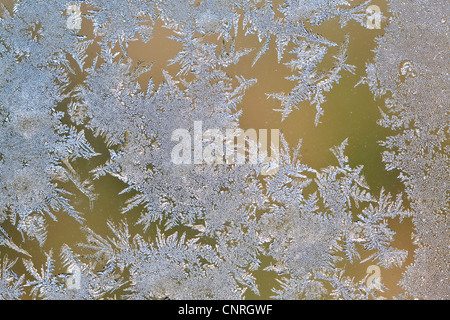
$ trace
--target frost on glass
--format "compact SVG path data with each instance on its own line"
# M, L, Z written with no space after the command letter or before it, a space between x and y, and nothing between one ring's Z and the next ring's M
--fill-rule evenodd
M3 6L0 24L0 223L0 299L74 299L238 299L262 295L258 279L262 275L274 278L270 296L277 299L382 299L383 292L368 285L367 278L354 278L344 267L369 262L386 269L403 268L400 298L449 298L448 148L448 65L446 57L448 27L445 1L389 1L390 20L359 85L367 85L376 98L385 99L377 124L394 132L380 142L387 171L396 170L405 187L405 193L374 192L364 177L362 165L352 165L346 150L351 137L330 149L335 161L320 169L303 163L301 143L291 147L281 133L280 159L275 174L261 175L267 164L197 163L175 165L171 160L173 148L172 133L180 128L195 136L195 123L201 122L204 129L239 129L245 95L258 85L258 79L239 68L233 75L228 68L250 57L249 70L275 45L278 65L288 70L293 89L288 92L266 92L263 98L269 98L284 121L306 102L316 108L315 126L321 124L324 103L344 74L356 72L356 67L346 63L351 37L337 44L313 29L332 20L344 28L350 21L366 32L366 9L372 1L257 1L253 0L153 1L21 1L10 10ZM121 183L122 190L108 197L126 197L120 217L98 217L97 224L87 224L84 213L73 204L73 195L87 199L94 216L98 190L94 186L108 178ZM152 45L154 28L159 23L171 33L169 39L179 47L176 55L166 57L167 68L156 70L153 61L136 61L129 50L134 41ZM79 244L48 247L48 224L67 214L84 236ZM409 252L396 247L392 221L413 220L415 249L413 264L405 265ZM245 36L258 38L257 46L248 46L237 40ZM43 259L36 259L28 247L36 241ZM322 70L321 64L331 53L335 52L330 69ZM151 79L155 73L161 75L161 82ZM88 163L88 175L79 164Z
M0 202L1 211L0 222L8 221L20 232L30 238L35 239L42 245L46 239L46 224L48 219L56 220L58 215L64 212L82 223L83 215L73 208L67 197L68 192L59 185L70 181L92 199L94 195L88 183L82 181L72 167L71 163L79 158L88 159L96 155L85 138L83 130L79 130L62 122L64 114L57 108L69 94L67 88L69 83L66 50L71 51L74 46L74 38L65 28L65 19L56 9L66 7L62 2L42 2L39 6L34 2L22 1L14 7L14 12L11 17L5 9L0 29L2 78L0 85L0 181L1 185ZM2 228L0 243L22 252L19 243L14 243Z
M392 129L392 135L380 142L386 151L382 154L387 170L396 170L406 188L406 192L412 211L415 230L413 237L417 248L414 254L414 263L408 266L401 282L406 294L414 298L431 299L447 299L450 297L449 284L450 274L448 201L450 170L448 154L450 150L448 145L450 116L449 109L449 69L447 52L449 27L448 18L449 9L447 1L415 1L411 3L403 1L391 1L392 19L386 30L386 35L379 39L379 43L374 60L367 65L367 76L362 81L368 84L374 94L384 98L385 106L381 112L380 126Z

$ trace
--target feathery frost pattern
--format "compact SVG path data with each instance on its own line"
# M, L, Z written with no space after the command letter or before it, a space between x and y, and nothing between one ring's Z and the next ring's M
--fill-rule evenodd
M348 152L351 136L329 150L334 160L322 169L302 160L302 139L294 148L282 132L275 173L263 175L268 163L210 163L174 164L172 133L180 128L195 138L188 148L195 155L197 151L195 123L224 132L240 128L245 98L257 88L261 79L252 72L275 52L277 68L287 71L288 92L265 91L261 98L270 100L280 123L294 119L303 107L315 108L314 127L326 126L327 98L334 93L341 79L356 74L357 68L347 60L354 43L348 34L342 42L329 39L317 30L333 22L346 33L348 24L366 33L367 9L375 1L327 0L204 0L200 1L160 0L79 0L18 0L1 7L0 32L0 299L240 299L263 296L258 279L263 274L274 279L270 299L383 299L388 287L374 288L366 277L356 278L345 267L372 264L389 270L403 270L396 298L450 299L450 280L448 198L450 176L449 149L448 4L443 0L387 0L390 18L382 35L377 38L372 61L366 61L365 75L354 85L366 86L375 99L382 101L378 125L391 130L379 143L386 172L395 170L405 190L390 195L388 185L377 192L366 182L363 165L354 165ZM100 213L97 207L102 191L96 187L111 181L122 188L107 197L125 199L116 214ZM163 31L178 51L157 61L141 61L133 54L137 43L156 55L166 51L154 43ZM405 221L413 223L414 253L396 246L396 225ZM75 244L69 235L55 248L56 231L51 226L59 223L70 224L83 239ZM246 156L252 148L251 144L245 146Z

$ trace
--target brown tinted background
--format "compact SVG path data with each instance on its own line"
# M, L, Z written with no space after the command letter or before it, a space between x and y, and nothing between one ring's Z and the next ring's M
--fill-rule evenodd
M247 78L258 78L257 84L248 90L242 103L241 128L270 129L280 129L292 147L302 138L302 162L316 169L336 164L330 148L339 144L348 137L349 144L346 150L351 166L364 165L364 174L373 194L378 195L382 187L393 194L401 193L403 189L396 172L387 172L381 160L383 149L377 142L392 133L376 124L380 116L379 107L383 107L383 100L375 100L366 85L355 86L365 74L365 63L372 59L376 45L375 38L383 35L384 20L381 30L370 30L352 21L341 29L336 18L319 26L308 26L314 31L339 44L349 35L348 63L356 66L355 74L344 72L342 78L326 96L327 102L323 104L324 113L318 126L314 126L315 108L306 101L282 123L280 113L273 110L281 107L278 101L267 98L266 93L289 92L296 84L284 78L292 73L289 68L283 64L293 58L288 47L280 65L277 60L276 45L272 39L270 48L252 68L252 63L260 44L256 36L243 36L242 29L235 40L236 48L257 48L238 63L225 69L229 76L243 75ZM73 202L76 209L85 213L85 225L102 236L109 235L106 224L107 219L117 222L124 218L121 209L129 195L118 195L125 185L110 176L95 182L95 191L99 196L91 210L87 199L71 185L64 186L74 193ZM141 76L139 81L144 90L148 80L151 76L156 86L162 81L162 68L174 76L178 70L178 65L168 66L168 60L174 57L181 48L180 44L168 38L173 32L163 27L159 19L154 26L153 37L148 43L137 41L130 43L128 54L134 63L141 61L154 63L151 71ZM26 241L23 246L31 255L36 267L46 262L44 253L53 248L55 256L63 243L74 246L83 240L80 225L67 215L60 214L57 222L49 222L48 237L43 249L34 241ZM395 220L390 223L397 234L393 246L410 251L405 266L412 262L413 245L411 240L412 224L406 220L402 222ZM404 268L393 268L388 270L381 268L382 281L388 288L382 295L388 299L402 291L397 285ZM265 299L272 295L271 290L278 282L266 272L255 272L260 287L261 297L248 292L246 298ZM107 158L102 156L89 161L79 161L73 166L82 177L89 178L89 172ZM367 262L363 264L345 264L346 272L358 281L366 277L366 268L374 262ZM80 34L87 35L88 39L93 39L92 22L84 18ZM325 70L332 65L333 55L338 52L336 47L330 49L320 68ZM97 152L108 154L103 142L86 133ZM99 48L95 44L89 48L88 68ZM385 1L374 1L381 9L384 16L389 17ZM83 81L86 74L80 74L73 78L74 85ZM18 256L14 252L1 248L1 255ZM20 239L11 226L4 226L16 239ZM16 263L16 271L20 274L25 272L21 263ZM13 1L3 0L7 8L12 9ZM137 217L138 212L130 212L129 221L134 221L133 214ZM56 265L58 272L65 272L61 265ZM84 4L81 9L84 15L88 10ZM362 254L363 259L369 256L367 252ZM208 41L215 41L215 37L208 37ZM273 1L275 6L281 1ZM142 231L136 226L136 232Z

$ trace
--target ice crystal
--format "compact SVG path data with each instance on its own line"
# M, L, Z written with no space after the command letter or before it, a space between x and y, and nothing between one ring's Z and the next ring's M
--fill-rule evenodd
M14 271L12 271L13 266L15 265L16 261L11 261L5 256L2 261L0 268L0 300L7 300L20 299L23 293L23 289L24 275L18 277Z
M355 67L345 63L347 58L346 53L348 42L348 38L341 47L339 54L334 58L337 60L334 65L327 73L317 74L317 66L322 60L327 50L324 47L306 42L301 43L292 53L297 55L297 59L286 63L292 70L296 70L299 74L290 76L286 79L299 82L289 95L281 94L269 94L268 96L281 101L283 109L276 111L281 111L283 120L295 109L298 107L301 102L307 100L316 105L316 110L315 125L319 124L320 117L324 112L321 106L326 100L324 93L330 91L334 83L339 83L341 70L353 72Z
M403 182L413 210L413 220L415 227L415 240L418 247L415 253L415 262L407 268L401 284L412 297L430 299L449 299L449 269L450 264L448 249L450 244L448 218L448 199L449 191L448 182L450 177L448 151L448 138L450 118L448 99L449 71L448 63L445 53L447 47L449 26L442 17L448 15L448 7L445 1L414 1L414 3L392 0L390 4L392 19L386 30L386 35L380 38L374 61L367 68L367 77L362 80L368 84L375 95L385 97L385 108L381 111L382 117L379 121L379 125L392 129L395 134L380 143L387 149L382 156L388 170L398 170L400 178Z
M57 182L78 179L71 170L71 162L78 158L89 158L95 155L85 138L84 133L68 126L62 122L63 113L56 109L65 97L64 91L68 81L66 71L67 60L64 56L64 46L70 50L72 41L65 28L57 24L58 20L62 24L64 20L55 9L63 5L59 2L53 3L53 7L47 2L37 6L37 10L32 10L33 4L23 1L14 8L14 16L3 18L0 38L4 39L0 58L4 71L0 88L0 111L2 123L0 127L0 171L1 191L0 195L1 221L10 220L20 231L37 240L42 245L46 238L46 218L56 219L55 213L61 209L79 221L83 220L81 214L74 209L67 199L67 192L58 187ZM30 15L43 31L38 38L30 37L26 31ZM59 41L55 43L56 33L64 36ZM6 238L1 237L4 244L10 243Z
M315 27L332 21L344 28L352 19L360 29L366 27L366 9L372 2L288 0L284 2L245 0L162 1L96 0L66 2L61 0L41 1L20 0L10 12L3 6L0 32L0 243L14 259L1 252L0 277L0 299L19 299L26 295L39 299L238 299L261 295L257 277L271 274L278 283L272 290L274 299L365 299L380 298L380 291L369 286L364 278L354 279L344 266L371 262L387 269L404 267L409 252L396 246L392 221L414 221L415 261L404 269L402 281L403 297L449 299L448 146L449 123L446 2L388 0L392 16L383 36L378 37L374 60L366 62L366 74L359 83L367 85L376 98L385 100L378 123L394 133L380 142L387 171L397 170L406 192L392 196L383 188L375 194L364 178L364 166L353 165L345 149L352 137L330 149L336 162L320 169L301 161L301 142L293 149L281 134L281 148L275 170L265 177L267 162L237 163L226 161L223 150L215 149L214 157L197 162L197 149L214 138L205 133L198 142L197 124L210 132L239 129L245 96L259 81L247 74L275 44L278 64L290 72L286 79L295 82L289 93L266 92L266 96L274 99L283 121L306 102L316 106L315 126L319 125L327 96L346 72L354 73L357 68L347 63L350 36L340 45L317 33ZM119 209L124 215L91 226L71 202L71 191L90 201L91 209L95 208L96 191L89 178L101 182L109 178L121 184L125 204ZM166 70L156 69L151 61L136 61L129 43L139 41L153 49L152 35L157 24L167 28L170 41L180 49L173 55L165 57ZM65 213L76 220L85 237L78 245L60 244L60 248L47 248L48 224ZM186 164L172 163L174 131L181 130L194 138ZM35 240L46 261L41 268L30 248ZM334 64L325 71L322 64L336 48ZM18 257L22 260L26 273L17 275ZM256 49L241 39L259 39ZM250 142L244 148L246 160L252 147ZM93 144L103 150L101 157L94 151ZM238 67L250 57L248 68ZM153 82L153 75L162 76L162 80ZM81 168L93 169L87 174Z
M281 280L283 290L275 290L278 298L320 298L326 291L322 274L333 273L338 267L338 262L345 258L351 261L361 259L358 248L362 246L366 251L375 250L376 252L364 260L372 259L388 268L396 264L401 265L406 257L406 252L391 247L394 233L385 222L387 217L406 217L410 214L402 208L402 202L399 198L394 202L383 191L375 208L373 204L375 200L370 194L364 178L361 174L361 167L354 169L349 166L348 159L344 154L345 140L341 145L331 150L337 158L339 166L331 166L317 171L302 165L298 157L298 150L291 156L285 143L282 168L287 168L268 180L268 189L274 202L270 211L262 216L260 237L269 244L268 254L277 261L267 269L275 271L286 277ZM313 183L317 185L317 191L308 195L304 190ZM357 208L363 204L364 208L355 222Z

